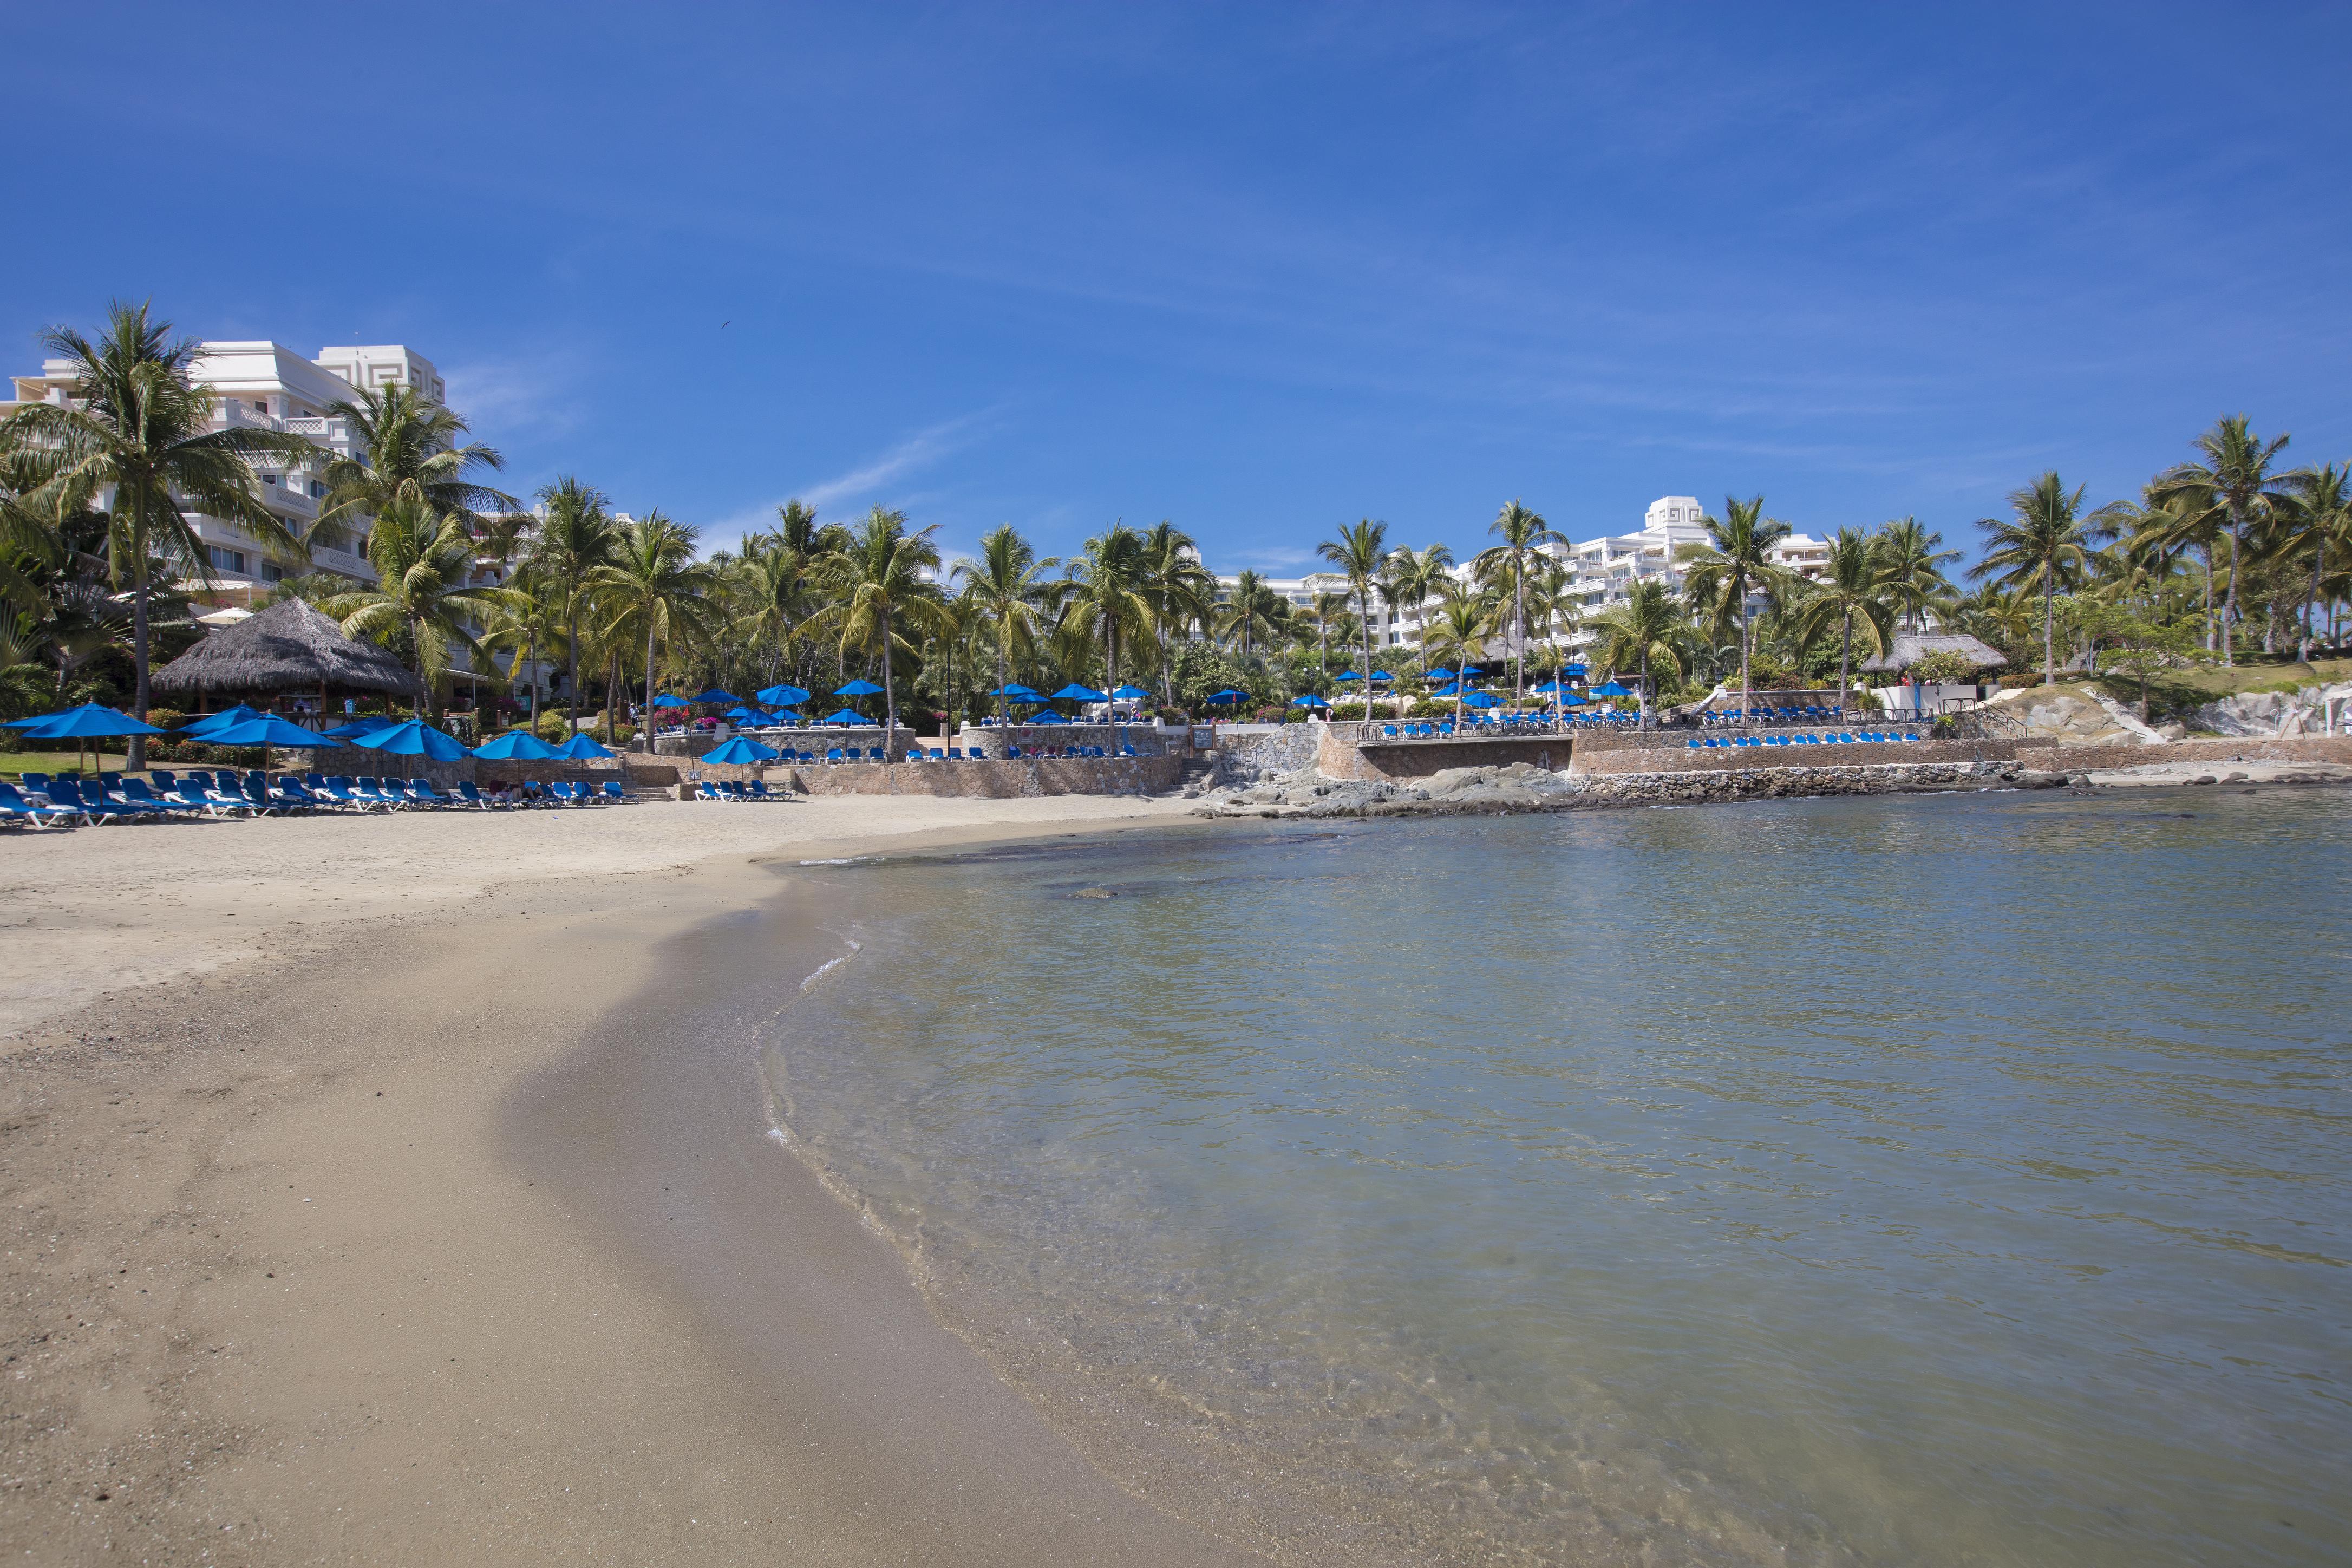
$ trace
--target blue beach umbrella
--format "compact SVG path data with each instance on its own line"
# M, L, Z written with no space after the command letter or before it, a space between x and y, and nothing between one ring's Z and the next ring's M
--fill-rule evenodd
M544 760L560 756L558 751L525 731L517 730L503 733L474 750L471 754L478 758L488 760Z
M1327 709L1330 706L1327 700L1318 696L1309 693L1292 699L1292 705L1313 709L1320 708Z
M652 703L653 708L684 708L689 706L688 700L671 694L665 693L656 697Z
M350 740L391 727L400 721L390 718L377 716L351 721L322 732L329 739Z
M1205 700L1212 704L1246 700L1250 694L1234 689L1227 689L1210 695Z
M163 734L169 732L102 704L88 703L11 724L28 739L91 738Z
M1048 710L1032 717L1025 723L1043 725L1061 725L1070 722L1058 713Z
M1588 667L1580 662L1572 662L1563 667L1561 673L1571 679L1588 675Z
M739 765L772 761L779 755L777 752L748 738L740 736L730 739L699 759L704 763Z
M1591 695L1601 697L1622 697L1634 694L1612 679L1601 686L1591 689Z
M562 746L553 748L551 753L554 757L568 759L602 759L613 757L614 753L584 732L577 732Z
M812 694L807 690L787 683L781 683L760 690L755 695L756 700L773 708L793 707L808 700Z
M1558 700L1559 704L1564 707L1572 707L1587 705L1587 699L1571 691L1560 695Z
M341 749L343 743L270 714L263 715L209 731L202 738L209 744L226 746L258 746L286 749Z
M861 679L848 683L835 689L833 695L845 697L881 694L884 689L881 686Z
M1148 699L1151 694L1148 691L1130 685L1122 685L1109 694L1112 698L1123 700L1127 700Z
M181 728L177 732L184 736L202 737L215 730L247 720L263 716L263 712L242 703L229 709L201 717Z
M1462 700L1465 705L1475 708L1488 708L1501 706L1501 700L1492 694L1481 692L1475 692L1465 696Z
M207 744L236 747L258 745L264 748L264 772L270 766L270 748L303 750L341 749L344 743L269 714L263 714L252 719L210 731L201 738Z
M436 761L453 761L468 755L465 747L456 738L413 719L352 740L352 743L362 748L381 751L396 755L421 756Z
M877 725L878 721L846 707L825 718L824 721L829 724L857 725Z
M1078 683L1073 682L1052 694L1052 699L1082 701L1101 701L1107 700L1107 694Z
M711 704L738 702L741 700L724 689L713 687L691 700L694 703Z

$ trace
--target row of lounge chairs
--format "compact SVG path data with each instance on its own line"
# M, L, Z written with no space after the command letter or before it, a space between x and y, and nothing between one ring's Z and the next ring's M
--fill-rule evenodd
M1900 742L1920 739L1916 734L1899 732L1862 731L1790 735L1784 734L1737 736L1719 739L1712 737L1687 740L1687 749L1701 749L1826 744Z
M184 775L157 769L149 779L102 772L95 780L26 772L19 786L0 783L0 821L14 826L66 826L191 816L219 817L343 811L374 812L399 809L505 809L513 805L580 806L624 799L620 784L559 783L547 785L545 798L516 802L485 796L472 782L460 782L446 795L426 779L303 775L194 771Z
M761 781L704 781L698 782L697 794L699 799L724 803L734 802L782 801L793 798L782 791L771 792Z
M1698 715L1702 723L1713 725L1842 723L1845 721L1844 708L1812 705L1785 705L1741 710L1704 710Z

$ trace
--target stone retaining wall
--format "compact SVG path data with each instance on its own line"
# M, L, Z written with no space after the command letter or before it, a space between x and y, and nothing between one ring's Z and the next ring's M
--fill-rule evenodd
M1181 785L1187 763L1184 757L1162 756L1140 758L979 760L928 762L913 763L768 764L767 777L772 788L782 782L811 795L926 795L949 797L1023 798L1068 795L1138 795L1171 793ZM706 776L719 777L719 769L706 767Z
M1828 745L1739 747L1690 750L1678 739L1671 745L1589 747L1580 735L1571 769L1581 775L1596 777L1637 773L1737 773L1787 770L1809 771L1902 763L1938 764L2023 763L2037 768L2055 765L2032 759L2055 749L2052 743L2000 740L1964 740L1870 742ZM1631 737L1605 737L1619 742Z
M1398 782L1425 778L1444 769L1458 767L1501 767L1523 762L1552 771L1568 768L1581 742L1572 735L1471 738L1389 742L1385 739L1360 743L1337 734L1324 736L1314 758L1318 772L1327 778L1371 782ZM1344 729L1350 726L1315 726L1323 730Z
M2310 736L2275 740L2236 738L2181 741L2161 745L2107 742L2087 745L2063 745L2036 742L2020 742L2021 759L2039 769L2075 771L2118 768L2168 762L2252 761L2352 763L2352 734L2333 736Z
M1318 763L1318 754L1336 733L1349 742L1357 738L1365 726L1353 721L1335 724L1310 722L1286 724L1270 732L1234 734L1220 731L1215 740L1213 782L1221 786L1255 777L1259 770L1288 772Z
M1110 752L1124 743L1147 757L1189 752L1188 731L1163 735L1149 722L1118 725L1092 724L995 727L963 726L950 743L1002 762L1008 744L1046 747L1099 746Z
M1584 789L1569 800L1576 807L1712 803L1754 799L1915 793L1946 787L1967 789L1996 786L2019 770L2016 763L1958 759L1937 762L1839 763L1832 765L1705 768L1675 773L1617 773L1590 777Z

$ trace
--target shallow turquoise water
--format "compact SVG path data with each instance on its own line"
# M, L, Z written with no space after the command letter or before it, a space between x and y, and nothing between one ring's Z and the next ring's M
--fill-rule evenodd
M2200 791L2128 796L1968 795L1304 829L1228 828L835 870L856 955L776 1020L768 1061L789 1130L913 1252L950 1302L1030 1324L1051 1351L1024 1364L1051 1410L1055 1367L1086 1375L1102 1410L1213 1431L1244 1462L1279 1463L1278 1506L1353 1520L1374 1541L1433 1560L2178 1563L2343 1562L2352 1547L2343 1475L2352 1447L2352 801L2340 794Z

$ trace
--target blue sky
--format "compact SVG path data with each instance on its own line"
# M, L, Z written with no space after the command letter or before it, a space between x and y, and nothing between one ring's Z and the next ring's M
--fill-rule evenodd
M1401 542L1473 545L1514 495L1578 538L1631 528L1658 494L1764 493L1769 511L1812 532L1915 512L1962 543L2007 492L2050 466L2101 500L2129 492L2224 411L2294 434L2293 459L2352 458L2352 221L2340 80L2352 51L2352 10L2336 6L978 6L579 5L14 7L0 13L0 66L17 121L0 257L0 344L26 369L44 324L94 322L110 295L142 297L199 336L409 344L434 358L519 490L576 471L635 510L658 505L724 543L795 493L838 519L881 501L933 524L951 554L1002 521L1063 552L1115 518L1185 525L1220 568L1298 569L1338 525L1372 515Z

